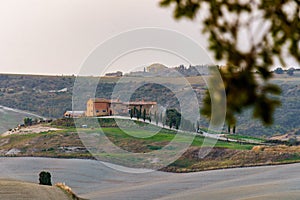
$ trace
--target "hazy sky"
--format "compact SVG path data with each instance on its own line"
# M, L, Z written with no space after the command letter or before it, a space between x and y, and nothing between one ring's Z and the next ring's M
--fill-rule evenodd
M2 0L0 4L0 23L1 27L0 36L0 73L24 73L47 74L77 74L82 63L92 50L98 45L114 35L133 29L144 27L158 27L170 29L180 32L193 39L203 46L206 40L200 35L199 24L188 21L184 21L176 22L172 17L172 9L160 8L157 0ZM167 60L165 64L177 64L179 60L168 63Z
M159 27L177 31L193 39L199 44L203 46L207 46L205 37L200 34L200 23L183 20L175 21L172 16L172 8L160 8L158 5L159 0L1 0L0 7L0 23L1 27L0 36L0 73L23 73L46 74L78 74L80 67L89 54L100 44L113 36L132 29L147 27ZM153 59L145 60L144 64L148 64L152 62L160 62L163 57L163 64L170 65L176 65L181 63L181 60L171 56L169 57L162 54L159 57L159 52L153 52ZM123 59L114 62L116 70L120 65L124 66L131 64L130 60L143 57L140 54L124 56ZM152 55L149 51L143 54Z

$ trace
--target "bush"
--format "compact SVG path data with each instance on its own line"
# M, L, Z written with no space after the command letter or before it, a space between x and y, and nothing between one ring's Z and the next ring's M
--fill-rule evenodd
M39 175L39 184L42 185L47 185L52 186L51 179L51 174L48 172L42 171Z
M289 138L288 142L288 146L292 146L297 145L297 139L295 138Z

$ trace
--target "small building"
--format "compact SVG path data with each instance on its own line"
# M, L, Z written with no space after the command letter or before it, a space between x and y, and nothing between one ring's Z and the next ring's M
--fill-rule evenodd
M107 116L112 115L111 106L111 101L106 99L100 98L92 98L87 101L87 105L86 116L90 117Z
M67 111L64 113L64 117L67 118L71 118L84 117L85 115L85 111Z
M116 115L123 115L127 116L130 115L130 111L135 108L142 111L146 110L146 115L150 115L151 112L154 113L158 104L155 102L137 101L127 102L123 102L118 99L116 100L109 100L102 98L92 98L87 101L87 105L86 116L89 117L109 116Z
M128 115L129 111L128 113L128 107L122 102L118 99L116 100L112 100L111 103L111 107L112 115Z

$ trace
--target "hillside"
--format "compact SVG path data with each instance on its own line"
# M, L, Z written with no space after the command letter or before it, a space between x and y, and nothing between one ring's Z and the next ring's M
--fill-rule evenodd
M238 123L238 131L242 134L250 134L253 136L264 136L279 135L287 133L297 133L300 129L300 117L299 119L300 111L300 105L299 101L300 97L300 74L296 74L298 75L292 77L285 75L277 75L273 81L273 83L279 85L282 90L282 93L280 97L281 105L276 111L274 119L274 125L266 127L259 122L251 118L251 112L249 111L245 112L244 114L240 115Z
M47 200L72 200L71 196L69 195L59 188L55 186L44 186L32 183L23 182L19 181L7 180L0 180L0 199L11 200L23 199L38 200L42 200L40 199Z
M29 111L46 117L56 117L64 112L65 109L70 109L71 107L72 86L74 81L74 77L45 76L27 75L8 75L0 75L0 105L6 106L12 108ZM62 90L66 88L68 90Z
M29 111L45 117L52 117L57 118L61 117L66 110L71 110L72 106L72 97L73 85L75 80L75 76L47 76L25 75L14 75L2 74L0 77L0 105L6 106L12 108ZM293 133L300 129L300 120L299 116L300 108L298 101L300 97L300 75L298 71L294 76L278 75L272 81L279 85L283 91L281 96L282 106L276 112L274 125L270 127L264 127L258 122L252 119L250 110L238 117L237 132L244 135L263 136L270 136L277 134ZM151 80L158 83L162 83L166 86L159 84L146 84L141 87L136 87L145 80L141 77L130 78L127 82L122 83L126 88L130 89L137 88L130 98L133 100L142 99L152 101L157 101L161 106L172 108L179 108L179 104L174 93L170 89L175 87L180 82L180 78L173 77ZM88 88L97 81L98 85L96 89L96 97L110 98L119 79L118 77L101 78L100 83L98 77L85 77L86 81L83 87ZM201 77L186 77L186 78L196 93L200 103L201 98L206 87ZM121 98L127 96L127 90L119 91ZM85 110L85 104L82 104L80 109ZM88 100L90 94L84 95ZM202 125L205 126L206 122L202 120ZM184 95L184 90L178 92Z
M16 127L16 125L21 124L23 123L24 119L24 118L28 117L33 118L39 118L40 116L35 115L31 113L25 112L18 110L10 109L6 107L0 106L0 134L3 133L8 130Z

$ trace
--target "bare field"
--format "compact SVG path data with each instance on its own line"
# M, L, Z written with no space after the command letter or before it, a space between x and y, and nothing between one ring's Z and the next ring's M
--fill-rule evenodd
M21 200L25 199L36 200L71 200L73 199L69 196L62 190L55 186L45 186L32 183L18 181L10 180L0 180L0 199L11 200Z
M299 200L300 196L299 190L300 180L300 164L296 164L262 167L241 168L191 173L184 173L180 174L160 172L156 171L147 173L135 173L123 172L109 168L108 165L98 161L89 160L67 159L29 158L0 158L0 177L5 178L12 178L26 181L35 182L37 174L42 170L50 171L53 176L53 182L64 182L71 187L73 191L81 197L92 200L147 200L151 199L160 200L177 200L181 199L196 200L204 200L208 199L215 200L265 200L269 199L280 200Z

